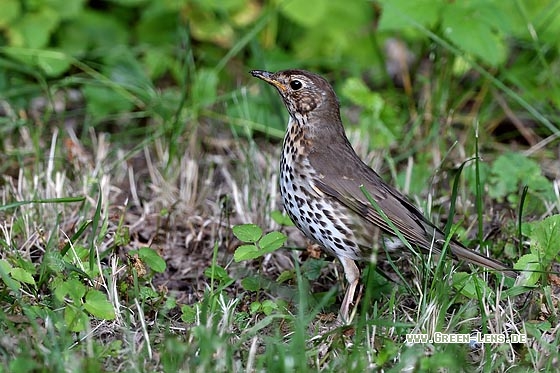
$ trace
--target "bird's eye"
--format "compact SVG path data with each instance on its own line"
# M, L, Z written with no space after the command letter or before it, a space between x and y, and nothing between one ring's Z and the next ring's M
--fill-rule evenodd
M290 87L295 91L296 91L302 88L303 86L302 82L298 80L294 80L290 82Z

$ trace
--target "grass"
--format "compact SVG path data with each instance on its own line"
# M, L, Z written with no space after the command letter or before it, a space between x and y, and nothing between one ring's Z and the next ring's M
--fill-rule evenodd
M375 271L373 265L363 264L362 295L350 326L332 328L345 281L340 266L316 252L293 226L278 224L278 163L284 114L274 117L279 99L264 92L265 88L241 75L237 87L216 89L219 68L202 70L186 57L182 72L194 74L194 80L167 93L149 92L160 105L176 92L171 110L142 105L142 113L125 111L92 123L82 97L73 101L51 94L46 102L27 102L22 110L10 101L2 100L3 122L12 131L3 133L0 221L0 370L13 372L44 371L208 372L213 371L457 371L556 370L559 350L557 277L551 276L534 283L516 283L473 268L470 275L451 262L415 257L390 258L381 265L398 280L391 282ZM500 259L514 264L536 244L538 227L528 234L518 221L537 221L559 213L558 175L544 178L538 162L518 167L532 172L518 177L532 187L529 197L517 198L518 179L514 180L513 192L493 178L493 164L501 155L487 150L498 144L484 128L472 127L481 117L493 115L485 99L466 90L455 102L449 92L461 87L442 65L424 82L433 82L433 89L424 90L414 123L407 132L405 115L394 109L411 98L394 89L381 118L395 120L405 134L393 133L407 145L402 150L396 141L378 148L370 128L375 113L360 117L360 107L343 98L347 132L359 155L412 197L432 218L460 234L460 238ZM285 248L249 261L233 261L234 250L242 244L232 233L233 225L255 223L267 232L280 231L289 237ZM456 344L446 343L407 344L406 333L483 333L528 334L527 343ZM532 147L536 157L560 168L552 143ZM204 105L186 94L193 85L205 97ZM118 89L139 100L136 91L117 84ZM512 142L505 145L519 152L526 148ZM451 183L460 172L457 190ZM531 236L531 244L520 241ZM32 83L26 89L39 89Z

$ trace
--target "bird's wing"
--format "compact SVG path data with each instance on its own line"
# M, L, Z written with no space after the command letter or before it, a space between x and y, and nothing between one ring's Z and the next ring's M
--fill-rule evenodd
M348 176L341 178L332 178L326 177L313 180L320 191L332 197L374 225L378 227L385 233L392 236L397 236L393 227L388 223L387 218L396 227L402 236L412 245L416 245L428 251L432 245L432 238L435 234L438 239L443 237L442 233L424 218L420 212L398 192L387 185L374 173L375 177L363 177L361 174L359 179L354 177ZM360 188L362 184L385 215L387 219L370 203Z
M405 196L383 181L381 177L359 159L352 149L351 153L346 151L335 164L329 162L329 168L321 166L326 164L319 154L310 157L310 162L318 174L313 182L320 191L332 197L389 235L396 236L395 231L387 221L368 200L360 188L362 185L369 193L380 209L411 245L417 246L421 249L439 252L445 238L445 234L426 218ZM450 240L450 253L457 259L463 260L489 268L500 270L510 277L516 277L517 274L501 263L471 250L454 240Z

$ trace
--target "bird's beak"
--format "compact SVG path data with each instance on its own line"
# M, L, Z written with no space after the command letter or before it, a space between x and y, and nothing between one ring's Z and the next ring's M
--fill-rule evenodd
M286 91L287 87L283 84L273 78L273 73L265 71L259 70L253 70L249 72L252 74L251 75L265 81L270 84L278 88L282 92Z

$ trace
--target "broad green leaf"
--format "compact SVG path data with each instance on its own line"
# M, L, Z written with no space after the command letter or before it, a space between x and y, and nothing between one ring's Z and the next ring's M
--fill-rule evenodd
M45 253L43 260L44 265L46 265L49 270L54 272L57 273L61 272L65 267L65 263L60 251L50 250Z
M195 306L185 305L181 307L181 320L184 322L189 323L193 323L196 321L197 311Z
M246 260L251 260L257 258L261 256L261 253L256 246L252 245L242 245L236 249L234 255L234 259L237 263L238 262Z
M136 30L139 43L146 43L150 45L154 48L163 49L175 45L178 41L178 18L175 11L160 11L158 12L148 13L140 19L137 25ZM151 51L151 48L146 51Z
M384 100L379 93L372 92L365 84L361 78L349 78L344 83L342 90L342 94L348 98L354 103L363 107L366 109L379 114L383 108L384 104Z
M282 246L286 242L287 238L285 235L279 232L270 232L263 237L259 242L259 244L261 251L270 252L274 251Z
M261 309L264 314L268 316L268 315L272 314L273 311L278 309L278 305L274 302L272 300L266 299L268 300L264 300L261 305Z
M261 228L254 224L245 224L241 225L234 226L232 230L234 235L242 242L250 242L248 243L256 242L259 240L263 233Z
M54 289L54 294L57 299L62 302L65 296L69 295L73 302L77 304L81 304L82 298L86 292L86 288L78 279L72 278L62 282L55 285L53 283Z
M11 269L10 274L12 278L20 282L26 283L35 286L36 284L34 279L31 274L22 268L17 267Z
M531 252L539 257L543 266L547 268L549 264L556 260L560 251L560 215L553 215L541 221L530 223L532 227L529 237L531 242Z
M132 110L134 106L132 102L110 87L101 86L83 85L82 90L86 103L86 111L95 118L103 118L109 116L110 114L122 112L128 112Z
M12 266L7 260L1 259L0 260L0 270L6 273L9 273L13 267Z
M71 305L64 307L64 320L66 325L71 331L75 332L79 332L84 331L89 321L89 316L78 307L75 307Z
M159 273L163 273L166 268L166 263L164 259L154 250L150 248L145 247L139 249L138 252L139 258L154 271Z
M2 0L1 6L0 17L0 28L8 28L7 26L16 19L20 15L21 11L21 0Z
M204 271L205 276L209 278L213 278L221 282L227 282L231 280L232 280L227 271L222 267L218 265L212 265Z
M64 0L49 0L45 2L47 2L49 7L53 10L63 19L70 19L79 15L83 11L86 0L70 0L72 1Z
M257 291L261 289L262 287L259 277L253 276L249 276L251 277L246 277L242 279L241 284L244 289L248 291Z
M522 274L527 277L526 278L522 285L529 286L533 286L538 282L541 277L541 271L544 269L540 262L538 255L531 253L522 256L514 265L514 269L521 271L527 271Z
M88 9L84 9L79 15L70 22L63 24L60 32L61 46L64 50L68 47L67 43L73 44L73 48L78 48L86 42L89 48L94 48L105 49L108 51L126 44L130 36L130 30L123 20L119 18L118 14L114 14L95 11Z
M12 269L12 267L6 260L0 259L0 277L5 284L13 291L18 291L21 287L21 286L20 282L14 280L9 274L9 273Z
M294 226L294 224L290 218L287 214L283 214L280 210L275 210L270 213L272 219L278 224L282 226Z
M286 282L286 281L295 279L295 272L292 270L285 270L280 274L276 280L276 282L281 283Z
M217 72L213 69L201 69L196 73L196 77L192 89L192 95L193 103L197 106L206 106L215 103L217 95L218 77Z
M322 0L292 0L284 2L280 9L281 13L288 18L304 27L313 27L317 26L322 27L329 27L329 20L324 19L329 3L329 2ZM322 21L328 21L326 22L320 22Z
M50 8L42 8L40 12L27 13L9 28L7 32L8 39L11 46L32 48L32 49L45 47L48 43L52 33L59 23L60 19L58 14Z
M232 25L225 21L212 10L205 9L194 6L189 9L190 16L189 21L190 31L194 39L201 41L209 41L221 46L227 48L232 44L235 35Z
M139 298L145 301L152 299L156 299L160 296L159 295L152 287L148 286L141 286L139 289Z
M465 52L475 55L492 66L498 66L504 63L507 55L507 50L505 42L501 34L497 33L492 24L486 23L476 17L476 11L466 7L455 4L451 4L445 8L442 17L442 24L443 34L458 47Z
M378 27L378 31L401 31L412 26L416 27L421 26L431 29L436 25L440 17L440 12L445 2L440 0L416 0L412 1L408 0L381 0L382 11Z
M113 320L115 317L115 312L112 304L108 301L107 296L103 293L97 290L89 290L86 295L85 300L84 306L87 311L94 316L100 319L107 320Z
M494 162L491 168L491 174L489 180L489 194L492 198L501 199L509 195L513 194L517 195L521 186L526 184L529 188L529 193L541 196L548 200L552 200L554 196L551 182L544 177L538 163L520 153L508 152L499 156ZM518 200L511 199L512 203Z
M79 302L79 300L83 298L86 292L86 288L84 284L80 281L78 279L72 278L64 282L64 286L66 287L67 291L67 292L74 302Z
M453 284L454 288L458 290L463 295L470 299L478 299L479 293L486 298L490 295L494 293L492 289L488 286L484 280L477 276L463 272L458 272L453 275Z
M313 281L319 278L321 274L322 269L325 267L326 263L323 259L317 259L309 258L303 263L302 268L302 273L304 273L306 278Z
M249 310L251 314L253 314L260 311L261 307L261 302L257 301L250 303Z

